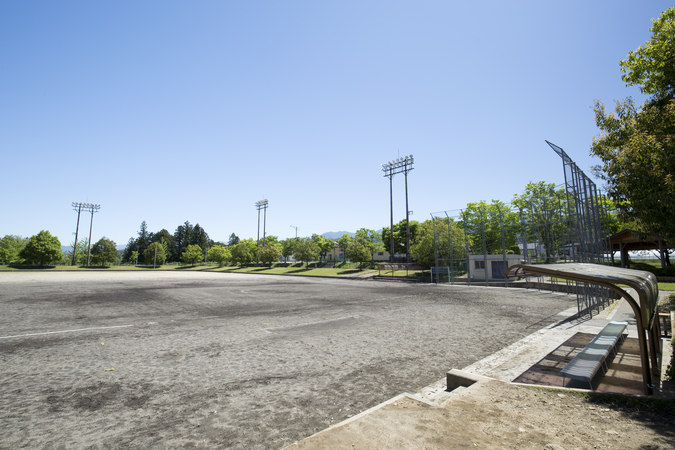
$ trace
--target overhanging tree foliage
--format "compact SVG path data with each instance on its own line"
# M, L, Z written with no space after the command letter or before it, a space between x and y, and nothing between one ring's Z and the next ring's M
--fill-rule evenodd
M614 113L607 113L602 102L596 101L594 106L595 122L601 132L593 141L590 153L602 159L602 164L593 169L607 184L609 194L615 201L622 221L637 221L644 232L661 236L671 243L675 242L675 133L675 6L663 12L650 29L653 35L647 43L628 55L628 59L621 62L622 79L630 86L637 86L650 97L641 107L637 107L631 97L617 102Z

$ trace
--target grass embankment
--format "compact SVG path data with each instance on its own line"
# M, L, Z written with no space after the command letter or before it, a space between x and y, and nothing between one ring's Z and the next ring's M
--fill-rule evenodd
M42 267L31 265L22 266L18 265L0 265L0 272L4 271L8 272L33 271L139 271L199 271L267 274L281 274L307 276L315 276L334 277L354 275L362 276L377 275L377 270L369 269L360 270L357 263L345 263L332 268L318 267L312 265L308 268L306 264L290 264L281 263L270 266L247 266L243 267L235 266L220 266L216 264L186 265L174 264L167 264L153 268L153 266L137 265L93 266L88 267L78 266L46 266ZM396 276L405 276L405 270L401 274L397 272Z
M279 274L309 276L315 276L334 277L354 275L365 276L378 274L376 270L368 269L359 270L358 264L352 264L348 263L337 267L328 268L324 267L315 267L311 265L308 268L306 264L282 264L276 264L271 267L258 267L254 266L248 267L229 267L224 269L228 272L237 273Z

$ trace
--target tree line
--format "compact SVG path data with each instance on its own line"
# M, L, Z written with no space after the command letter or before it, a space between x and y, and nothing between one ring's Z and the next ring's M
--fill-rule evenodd
M83 265L90 263L94 265L105 266L113 263L117 260L118 254L115 242L105 237L100 239L89 248L87 240L82 240L78 246L73 246L72 252L63 252L60 240L45 229L29 238L25 238L15 235L7 235L0 239L0 263L5 264L38 264L42 266L54 264L69 265L72 260L72 253L76 251L76 263Z
M523 193L514 196L510 207L502 202L494 200L490 203L483 201L466 204L459 218L444 220L410 221L411 256L417 263L429 267L435 264L435 249L437 245L442 258L450 252L448 240L434 241L434 235L451 236L453 259L465 258L467 249L472 253L501 253L504 245L509 253L518 252L517 237L522 234L522 224L527 223L526 242L542 241L548 258L559 254L564 243L563 227L567 220L568 205L564 189L543 181L528 184ZM375 260L375 252L390 251L392 234L389 227L383 227L381 233L365 228L358 229L354 236L347 234L335 241L316 234L309 237L280 240L275 236L266 236L263 240L241 239L232 232L227 243L214 242L199 224L192 225L188 220L177 227L172 235L165 229L151 233L143 220L135 238L130 238L121 257L123 264L160 265L170 262L193 264L206 261L244 266L255 262L269 265L290 257L307 263L323 259L337 247L345 257L353 262L363 263ZM42 264L60 261L67 265L72 258L72 253L64 255L57 238L44 231L29 239L9 235L0 240L0 260L5 263L29 261ZM91 247L92 264L103 264L115 262L117 255L116 244L104 237ZM619 222L614 203L611 199L604 199L602 212L612 234L628 224ZM393 226L394 254L406 254L406 221L402 220ZM76 247L76 261L83 266L88 258L88 242L83 238ZM504 243L500 231L504 229Z
M187 221L177 227L173 234L165 229L155 232L149 232L146 221L142 221L136 238L130 237L121 258L123 262L146 265L161 264L172 262L186 261L193 264L205 258L204 251L215 244L208 234L198 223L194 225Z

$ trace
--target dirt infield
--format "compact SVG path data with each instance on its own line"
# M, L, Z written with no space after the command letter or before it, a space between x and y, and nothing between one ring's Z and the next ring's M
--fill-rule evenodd
M413 392L443 377L448 368L466 366L557 320L555 314L576 304L574 298L563 295L503 288L477 288L214 273L100 273L30 273L0 274L0 424L0 448L281 448L405 391Z

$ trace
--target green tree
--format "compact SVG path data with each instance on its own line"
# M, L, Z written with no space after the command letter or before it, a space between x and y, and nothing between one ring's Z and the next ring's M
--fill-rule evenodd
M394 254L405 254L407 249L406 230L406 219L394 224ZM391 248L390 243L391 242L390 235L390 227L383 227L382 234L382 241L384 248L389 252ZM409 221L410 235L411 246L416 238L419 225L419 221Z
M254 253L252 252L250 244L245 240L234 245L231 249L231 262L236 265L243 266L250 263L254 260Z
M326 238L317 234L313 234L311 239L317 246L319 248L320 258L325 258L327 253L332 251L335 245L334 241Z
M138 250L136 246L136 241L132 236L128 241L124 251L122 257L123 260L136 262L138 255ZM132 257L132 252L136 251L136 257Z
M523 193L515 195L512 201L512 205L519 209L519 217L514 218L521 221L521 231L524 224L526 231L525 237L528 243L537 242L543 244L546 252L546 262L553 256L563 254L563 247L566 242L565 235L571 227L575 228L576 224L572 223L568 213L572 205L568 208L566 192L564 188L556 188L555 183L548 183L541 181L536 183L531 182L527 184ZM507 247L515 244L515 239L507 243ZM518 230L518 225L514 223L513 228Z
M646 103L639 110L631 99L627 99L622 102L617 102L616 114L606 114L604 107L599 101L595 104L596 124L602 133L594 139L591 152L602 160L602 164L594 168L595 174L605 181L608 188L608 195L615 201L621 222L635 221L645 233L659 235L671 242L675 242L675 219L672 213L675 208L675 140L675 99L662 106Z
M601 133L593 139L591 154L600 157L602 164L594 168L594 172L606 182L609 196L615 201L621 222L636 222L643 233L659 235L671 242L675 242L675 218L672 213L675 208L675 100L675 6L663 12L650 29L653 35L647 43L628 55L628 59L620 62L623 80L630 86L639 86L642 92L650 97L639 109L631 98L616 102L615 113L607 113L602 102L596 101L594 105L595 121Z
M611 236L624 229L631 229L640 232L639 225L635 222L622 222L619 218L619 213L616 204L612 198L602 195L599 204L600 212L602 216L603 224L607 225L607 234Z
M438 258L441 260L440 265L449 265L449 260L462 260L466 258L466 250L464 236L464 232L460 225L451 219L435 217L436 229L434 234L434 220L427 220L420 225L416 239L411 246L411 253L414 260L419 264L428 268L436 265L436 248L438 248ZM450 251L450 244L452 241L452 254ZM436 235L436 243L434 241Z
M190 244L186 248L181 255L181 260L186 263L193 265L195 265L203 259L203 251L201 247L194 244Z
M270 242L266 242L265 246L260 246L258 250L258 259L265 264L269 264L271 267L271 264L278 261L281 256L281 245L276 242L272 241Z
M167 262L168 261L172 260L172 250L174 247L174 238L172 234L165 229L163 229L158 232L152 234L151 242L157 242L161 243L164 248Z
M61 244L59 240L56 236L52 236L50 232L42 229L38 234L31 237L26 245L20 252L20 257L35 262L40 262L40 265L43 266L48 263L62 259L64 255L61 249Z
M190 238L190 244L194 245L198 245L203 248L211 247L214 243L204 229L197 223L193 228Z
M100 264L101 266L105 266L107 262L115 262L117 258L117 250L115 242L106 238L107 237L103 237L91 247L91 259L94 264Z
M675 6L663 11L658 19L653 19L651 29L652 35L650 40L636 50L629 52L628 59L620 62L622 80L630 86L639 86L643 94L650 95L654 99L672 99L675 94Z
M365 244L368 248L371 254L370 260L374 259L375 252L382 251L384 247L381 240L381 236L375 231L371 229L362 228L356 231L356 237L362 239Z
M13 235L5 235L0 241L0 260L4 264L8 264L14 262L22 262L19 256L21 251L27 244L28 240L19 236Z
M185 221L184 224L178 226L174 233L174 247L172 250L173 254L172 256L174 260L181 260L182 254L190 244L192 239L193 227L189 221Z
M229 261L231 258L231 253L229 248L223 245L217 244L209 249L207 253L208 259L219 263L219 267L223 266L225 262Z
M289 238L281 241L282 249L282 255L287 262L288 258L294 254L299 238Z
M370 250L369 243L364 237L357 237L351 240L347 248L347 255L351 261L355 262L359 262L359 269L362 269L362 262L370 260L372 255Z
M151 241L152 235L148 230L146 221L142 221L135 244L136 244L136 249L143 258L146 250ZM147 265L147 261L142 261L145 262Z
M163 265L166 261L167 257L167 253L164 245L160 242L153 242L148 245L145 251L143 257L144 257L145 265L155 265L159 266Z
M87 262L87 251L89 244L88 238L83 238L78 241L76 246L74 241L70 243L71 250L66 253L66 255L69 261L72 261L72 257L73 251L76 251L75 263L82 266L85 266Z
M231 247L239 243L240 242L240 238L234 233L232 233L229 237L228 243L227 245Z
M484 201L468 203L466 207L462 212L462 217L460 225L467 235L470 251L481 254L485 251L489 254L501 254L504 250L502 246L502 229L504 233L504 243L506 248L516 244L516 235L518 231L518 216L510 212L510 208L500 201L493 200L490 205ZM483 239L486 243L483 248Z
M128 259L128 262L136 264L138 259L139 254L138 253L137 251L132 251L131 254Z
M342 251L345 256L345 260L347 257L347 250L351 241L352 241L352 237L348 234L345 233L339 238L337 242L339 247Z
M321 252L319 245L315 241L310 238L304 238L299 241L294 254L295 259L299 261L305 261L309 268L309 262L319 259Z

